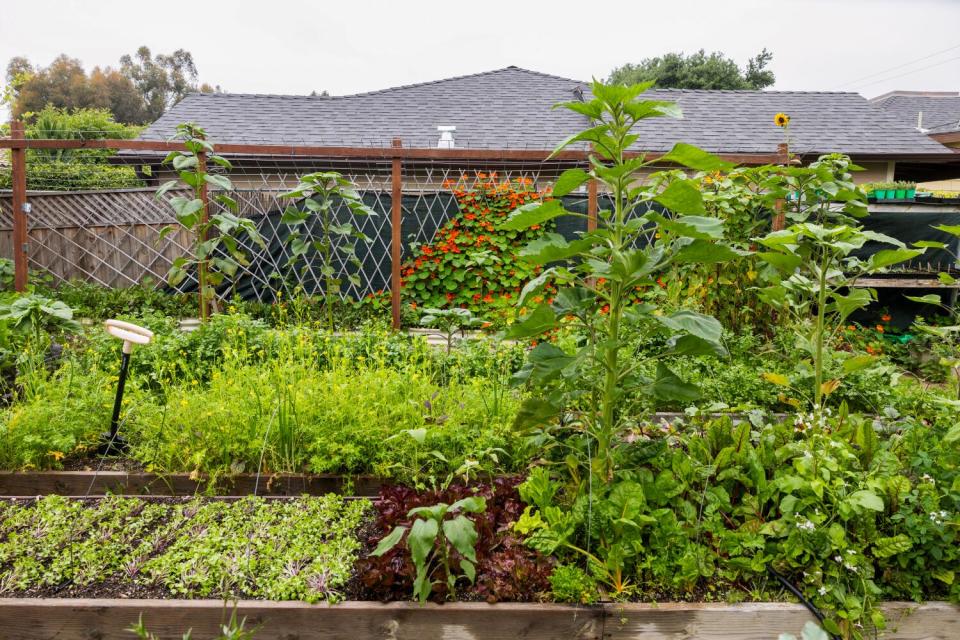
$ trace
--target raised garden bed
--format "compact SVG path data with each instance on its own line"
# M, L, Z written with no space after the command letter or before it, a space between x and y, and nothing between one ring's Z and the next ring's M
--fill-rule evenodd
M114 494L125 495L187 496L205 493L209 483L207 478L185 473L162 474L130 471L28 471L19 472L2 471L0 475L0 496L10 497L17 496L60 495L76 496ZM273 474L267 475L239 474L222 480L214 485L220 495L251 495L276 496L321 495L336 493L358 496L375 496L380 489L381 481L370 476L346 476L323 474Z
M773 640L781 633L797 633L812 616L802 605L780 603L718 604L609 604L587 607L550 604L501 604L463 603L435 604L348 602L335 605L245 600L235 603L238 618L246 618L248 627L258 627L255 639L314 640L435 639L532 640L735 640ZM195 638L212 637L235 605L213 600L21 599L0 599L0 624L7 638L25 640L127 640L133 636L126 630L140 618L159 639L178 639L190 628ZM883 605L890 624L885 640L952 640L960 636L960 607L940 602L921 604L897 602Z

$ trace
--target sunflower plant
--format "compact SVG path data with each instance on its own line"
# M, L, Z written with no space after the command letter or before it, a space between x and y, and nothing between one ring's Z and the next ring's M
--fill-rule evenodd
M723 222L707 215L698 183L678 170L647 175L653 161L630 151L639 138L633 128L648 118L682 116L675 103L640 98L650 83L624 87L592 83L593 99L558 105L590 118L591 127L562 141L553 152L584 143L592 145L588 167L567 169L555 182L552 200L527 203L516 210L501 227L510 230L528 229L566 215L584 216L564 209L560 198L593 179L606 191L611 207L597 213L597 228L569 241L557 233L546 233L519 251L521 258L543 270L520 291L518 306L528 310L506 331L507 338L536 338L564 326L584 339L575 347L564 348L545 340L536 345L516 380L533 390L518 419L522 426L534 428L571 427L587 439L588 469L604 483L613 479L617 471L615 452L622 434L633 425L632 398L694 400L697 388L679 378L668 366L671 356L724 352L719 321L689 309L666 314L654 304L635 304L635 291L657 286L657 278L678 263L718 263L737 257L737 253L722 243ZM729 168L728 164L700 149L681 143L657 162L669 162L708 172ZM625 340L630 331L660 331L670 335L669 348L645 362L629 351ZM539 304L534 302L551 283L557 287L556 293Z
M179 226L187 230L192 239L189 255L174 258L167 276L168 282L172 287L181 284L195 267L197 273L200 320L206 322L210 308L215 299L215 289L226 278L235 276L240 266L249 266L249 259L239 244L242 235L264 249L265 244L253 221L236 215L238 209L236 201L226 194L234 188L226 174L208 170L208 162L225 170L233 168L227 159L215 153L214 147L206 138L204 129L192 123L177 125L176 133L170 140L182 142L185 148L170 153L163 161L177 172L179 179L166 182L157 190L155 197L166 202L173 210ZM189 195L167 195L169 191L179 186L182 181L190 190ZM161 230L161 238L178 229L177 225L170 225ZM209 199L205 196L209 189L217 190ZM216 210L211 210L210 201L219 205Z
M793 378L781 374L765 373L764 377L771 383L790 389L813 408L814 422L823 423L827 400L840 386L845 376L873 365L875 358L868 354L852 356L834 349L851 315L876 300L876 290L856 286L858 280L920 255L923 249L909 249L897 239L864 229L856 220L867 215L866 193L853 182L852 171L860 170L846 156L831 153L806 167L780 167L765 184L768 198L784 198L789 192L796 195L787 201L786 218L792 225L753 239L761 247L756 255L767 266L765 275L769 283L759 291L761 300L791 319L797 335L797 344L808 357L799 363ZM868 242L889 246L864 258L861 251ZM783 395L787 403L799 408L801 400ZM840 371L836 376L826 380L826 371Z

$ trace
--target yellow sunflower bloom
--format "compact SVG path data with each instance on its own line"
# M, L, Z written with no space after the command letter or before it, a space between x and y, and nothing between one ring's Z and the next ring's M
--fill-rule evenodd
M790 121L790 117L784 113L777 113L774 118L774 123L780 127L784 127L788 125Z

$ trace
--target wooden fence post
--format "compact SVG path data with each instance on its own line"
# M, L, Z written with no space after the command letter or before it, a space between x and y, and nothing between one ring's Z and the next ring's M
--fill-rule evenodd
M394 330L399 330L401 325L401 268L402 192L402 165L399 153L394 153L392 161L392 172L391 179L392 185L391 240L391 297L392 325ZM400 138L394 138L391 145L396 149L402 148L402 142Z
M772 230L775 231L783 230L785 227L784 200L782 198L775 201L775 205L774 216L772 222ZM777 157L778 155L778 164L785 166L789 164L789 148L787 143L780 143L778 146Z
M28 277L27 256L27 221L28 205L26 199L26 148L17 146L11 148L12 186L13 248L14 270L14 282L15 290L19 292L25 291ZM10 134L12 139L25 139L24 124L17 120L12 120L10 126Z

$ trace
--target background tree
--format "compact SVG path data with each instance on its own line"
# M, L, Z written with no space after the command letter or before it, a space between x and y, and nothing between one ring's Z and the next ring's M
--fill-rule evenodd
M159 54L152 56L148 47L141 47L134 56L122 56L120 69L95 67L88 76L80 60L61 54L48 67L35 67L24 57L13 57L8 64L3 99L11 105L14 116L22 117L38 113L48 106L69 111L80 109L108 109L118 123L129 124L146 124L158 118L170 107L191 92L219 92L220 88L205 84L196 86L197 72L191 53L181 49L169 55Z
M189 93L199 91L196 84L197 72L191 53L183 49L178 49L169 55L161 54L152 57L149 47L143 46L137 50L135 56L125 55L120 59L122 73L131 80L144 100L148 121L155 120Z
M727 57L721 52L706 53L701 49L694 54L672 53L645 59L636 64L629 63L614 69L609 76L608 83L630 85L653 80L656 87L665 88L699 89L758 90L773 85L775 81L774 73L766 68L774 55L765 49L749 60L746 67L742 70L733 59Z

